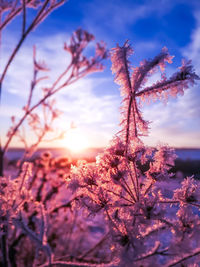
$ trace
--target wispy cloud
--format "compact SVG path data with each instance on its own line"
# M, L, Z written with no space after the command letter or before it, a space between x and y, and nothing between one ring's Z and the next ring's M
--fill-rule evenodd
M110 82L110 78L104 77L99 78L96 74L95 77L90 76L80 80L74 84L61 90L56 96L58 108L64 113L57 121L55 126L64 130L68 129L71 122L73 121L82 131L89 134L90 142L91 146L95 146L95 141L98 145L105 145L112 136L117 127L112 126L118 124L118 116L119 98L114 94L105 93L98 95L98 91L101 87ZM6 104L3 103L1 111L1 116L7 118L14 114L18 118L22 112L19 107L23 107L28 94L32 77L33 64L32 59L32 44L25 44L17 56L10 69L4 85L3 100ZM69 61L69 57L63 49L63 45L66 40L66 35L61 33L56 35L43 38L39 37L34 39L37 49L38 58L44 60L50 68L50 80L45 81L45 83L50 83L55 80L59 73L61 73L66 67ZM41 88L37 88L34 97L35 102L42 94ZM9 50L8 47L4 47L4 58L8 57ZM8 120L4 125L5 129L9 127L10 120ZM14 107L11 98L17 100ZM12 37L9 38L13 41Z
M196 27L193 31L192 33L191 40L190 44L182 50L183 55L187 58L192 60L193 65L194 65L196 70L199 76L200 74L200 60L199 62L200 54L200 11L196 12L195 11L196 23Z
M22 97L22 98L26 98L29 89L33 74L33 45L36 45L37 51L37 59L46 62L51 71L46 75L49 75L50 81L53 81L61 71L63 71L67 65L67 62L69 62L69 57L63 48L64 43L67 39L66 35L62 33L53 36L49 36L44 38L38 36L34 37L34 40L29 40L29 42L24 44L16 56L8 71L4 86L3 91L7 91ZM2 48L3 59L1 63L1 70L8 59L13 47L13 43L17 43L15 39L11 33L7 33L6 37L8 45L4 45Z
M144 108L144 114L145 118L152 122L150 125L150 134L149 138L145 138L146 142L154 146L158 141L162 142L167 143L172 146L183 147L200 147L200 123L199 88L198 84L196 87L190 88L186 90L184 96L179 96L175 99L170 98L167 104L161 103L162 102L152 104Z
M145 107L144 112L145 118L152 122L150 125L150 134L149 138L144 138L149 144L154 145L160 140L162 142L167 143L173 146L184 147L200 147L200 107L199 103L200 95L199 87L200 83L199 81L195 86L186 90L183 96L180 96L176 99L169 99L167 105L160 103L155 103ZM182 56L190 60L191 60L197 74L200 75L200 64L199 60L200 56L200 17L198 12L194 15L196 18L196 27L193 31L191 37L191 42L185 47L181 50ZM171 65L169 73L173 73L175 70Z

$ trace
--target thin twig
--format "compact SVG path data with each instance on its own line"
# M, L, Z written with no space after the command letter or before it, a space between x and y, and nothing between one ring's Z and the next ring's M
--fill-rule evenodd
M180 260L174 261L175 262L171 264L167 267L177 266L176 265L185 261L200 254L200 250L198 250L194 253L190 254L189 255L182 258Z
M20 7L16 9L13 13L9 13L8 15L4 20L4 21L0 26L0 31L2 31L4 27L6 27L9 22L11 22L14 17L21 13L22 9L21 5Z
M136 203L123 196L111 190L106 190L109 192L119 197L120 198L124 199L124 200L129 202L133 205Z
M108 233L104 235L99 242L98 242L91 248L87 251L81 256L78 258L81 260L85 258L86 256L92 252L106 240L109 235L109 233Z
M37 14L35 18L32 22L31 24L21 37L18 43L12 53L9 59L8 60L7 64L6 64L3 72L1 76L0 83L0 95L1 97L2 84L8 69L13 60L15 56L19 50L22 44L26 38L27 36L31 31L37 24L36 23L38 18L42 13L46 7L50 0L46 0L43 5L39 12Z
M23 8L23 14L22 29L22 35L26 34L25 33L26 27L26 0L23 0L22 4Z

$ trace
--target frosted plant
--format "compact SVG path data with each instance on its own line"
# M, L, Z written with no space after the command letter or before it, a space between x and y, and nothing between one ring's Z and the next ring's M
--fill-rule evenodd
M199 207L198 188L193 179L187 178L183 183L181 188L176 182L173 175L170 171L176 157L173 150L167 146L158 146L155 150L144 145L140 137L147 134L149 124L143 117L140 108L141 102L147 99L162 99L166 101L170 95L175 96L182 93L199 78L195 73L190 62L184 61L178 71L168 79L164 73L165 63L172 63L172 58L169 54L167 49L163 48L159 55L150 60L144 60L139 67L132 69L128 58L134 51L126 41L122 47L118 46L111 50L112 70L115 75L115 81L121 86L120 90L123 100L121 123L122 130L116 135L111 144L97 159L95 164L84 164L73 168L71 176L67 181L68 186L76 196L81 195L80 202L86 209L89 215L95 215L99 213L103 213L110 227L108 234L111 236L109 253L113 256L113 266L158 266L162 265L173 266L183 262L187 264L199 262L200 256L199 229L199 216L195 216L198 212ZM162 73L161 79L150 86L144 87L149 77L160 68Z
M31 163L24 163L19 177L14 179L9 177L3 178L0 184L0 233L4 246L1 245L0 263L5 265L18 266L37 266L43 264L54 264L58 263L67 264L71 261L76 262L92 263L109 262L110 258L104 249L106 245L108 235L104 233L104 226L105 222L99 217L96 224L84 216L82 210L78 209L74 209L74 202L78 202L78 196L74 197L66 186L65 180L69 175L70 165L70 161L66 158L59 159L53 158L50 152L47 151L43 153Z
M0 260L6 266L49 266L98 266L98 264L105 266L194 266L200 262L199 183L192 177L187 177L180 185L170 171L176 157L173 150L167 146L159 146L155 149L145 146L139 136L147 134L148 122L142 117L142 113L139 107L141 101L151 98L167 100L168 96L180 94L198 79L190 63L184 62L177 73L168 78L164 75L165 62L172 63L172 58L165 47L153 60L143 61L139 67L131 70L131 65L127 58L133 51L127 41L122 48L118 46L110 52L113 63L112 71L116 74L115 80L121 85L121 91L123 98L121 125L122 130L115 136L103 153L98 156L95 163L79 162L77 166L72 166L70 172L70 161L53 159L49 152L45 152L33 162L33 173L29 172L29 164L24 165L18 179L3 179L0 185L1 225L1 238L2 242ZM51 88L46 88L46 97L44 101L69 81L84 76L85 72L101 69L100 61L106 57L106 49L98 43L96 53L93 59L88 59L83 56L82 52L88 41L93 39L93 36L79 29L72 37L69 44L65 46L65 50L71 53L72 64L69 70L59 77ZM147 80L159 67L162 72L161 80L150 86L145 87ZM35 64L37 71L41 70L45 65ZM31 111L38 106L29 106L27 110ZM37 119L32 125L37 128Z
M32 176L27 171L24 176L24 163L33 153L41 141L51 141L62 136L62 133L58 132L50 140L45 136L53 130L53 122L60 115L60 111L55 107L55 100L51 98L59 91L91 73L103 70L102 60L107 58L107 51L103 42L96 44L94 55L89 58L85 55L85 50L90 43L94 40L94 36L86 31L78 28L72 35L69 41L64 44L64 49L69 59L65 68L48 87L41 84L41 80L47 79L46 72L50 72L45 62L38 60L35 46L33 49L33 77L30 86L28 97L26 102L22 108L22 115L19 119L14 116L11 117L11 126L8 130L4 143L0 142L0 177L1 181L0 200L1 209L0 228L1 232L0 259L0 265L6 266L33 266L47 262L51 263L54 253L58 257L63 255L64 251L69 254L71 254L66 244L62 246L63 240L70 242L75 231L80 228L79 234L74 235L74 240L80 240L85 233L89 232L89 226L84 234L82 228L75 227L76 217L71 210L71 204L75 199L70 200L65 184L64 179L69 170L69 163L64 167L57 167L62 163L52 159L50 155L47 157L44 156L34 163ZM24 41L28 37L29 33L33 30L56 8L62 5L66 1L62 0L48 0L34 1L36 0L10 1L0 1L0 34L17 16L21 16L22 25L20 25L22 29L19 35L19 39L16 38L16 45L10 53L5 64L2 68L0 78L0 97L3 87L3 83L7 75L8 70ZM4 159L11 142L15 137L24 145L25 151L24 155L14 172L15 179L9 177L3 178ZM27 142L26 131L27 125L32 133L35 134L35 138L31 144ZM62 226L67 222L69 228L66 232L60 231L55 235L56 230L52 225ZM81 253L76 246L74 255L81 255L83 261L87 255L84 250ZM33 13L32 21L27 19L27 13L30 8L36 10ZM36 90L41 90L40 97L38 99L34 97ZM81 242L77 241L70 246L72 247ZM38 116L38 109L40 109L42 116ZM67 210L67 214L63 214L63 210ZM23 182L28 179L28 184ZM57 217L60 212L59 222ZM58 244L55 249L54 243Z

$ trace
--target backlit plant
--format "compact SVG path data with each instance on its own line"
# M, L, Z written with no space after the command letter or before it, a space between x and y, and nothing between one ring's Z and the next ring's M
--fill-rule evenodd
M172 63L172 58L165 47L155 58L141 62L139 67L132 69L128 57L134 52L127 41L122 47L118 46L111 51L112 70L115 75L115 81L121 86L120 90L123 98L121 125L121 131L116 135L108 148L98 157L94 165L83 164L72 169L72 177L68 181L69 188L78 195L82 194L81 203L87 210L89 215L95 215L100 212L104 214L109 226L110 244L110 252L113 256L113 266L159 266L163 264L167 266L174 266L180 263L186 264L198 262L200 257L199 240L198 233L200 229L198 213L200 205L199 201L198 186L193 178L189 177L182 181L181 185L177 183L174 175L170 171L176 157L173 150L167 146L159 146L153 149L144 145L141 139L141 135L146 135L148 130L148 122L143 118L140 108L141 102L147 99L167 99L170 95L175 96L194 84L198 77L195 73L190 62L184 61L178 72L167 78L164 72L166 62ZM161 79L150 86L144 86L148 79L159 67L162 72ZM146 167L145 171L141 171L141 166Z

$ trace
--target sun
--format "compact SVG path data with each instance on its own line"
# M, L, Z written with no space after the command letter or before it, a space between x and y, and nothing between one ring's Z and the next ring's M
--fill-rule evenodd
M66 134L66 138L63 141L66 148L67 148L72 152L77 153L82 151L90 146L89 141L85 135L79 130L81 129L74 128L76 129L72 129Z

